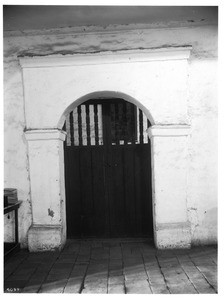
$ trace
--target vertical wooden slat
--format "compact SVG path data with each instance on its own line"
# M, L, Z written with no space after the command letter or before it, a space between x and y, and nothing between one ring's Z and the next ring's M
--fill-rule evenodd
M99 145L103 145L103 134L104 136L103 127L103 118L102 120L103 115L102 108L102 104L97 104L98 112L98 123L99 139Z
M92 223L93 213L93 208L92 177L92 167L91 148L89 147L82 147L82 149L80 152L79 156L80 162L79 160L80 166L80 182L82 194L81 203L82 201L82 216L81 214L82 221L81 226L82 224L82 232L84 236L88 235L93 235L93 231L92 233L93 227Z
M150 126L151 125L149 120L147 118L147 130ZM149 138L148 133L147 131L147 135L148 137L147 141L149 144L150 139Z
M86 117L86 112L85 105L81 105L81 110L82 126L82 145L85 146L87 145L87 132L86 128L87 130Z
M62 130L66 132L66 120L63 126ZM65 142L65 146L67 146L67 134L66 136L64 144Z
M93 228L95 236L99 236L103 237L106 236L106 228L107 219L106 221L107 213L106 209L105 192L105 157L104 148L102 147L92 147L92 186L93 198L94 214L93 219L94 217L94 223Z
M89 109L89 105L87 104L85 105L86 109L86 124L87 140L87 145L90 146L90 122Z
M111 141L113 145L114 143L115 133L116 129L115 124L115 107L113 103L110 104L110 108L111 124Z
M66 117L66 133L67 131L66 142L67 146L71 146L71 141L70 126L70 115L69 113Z
M118 103L115 103L115 135L116 145L119 145L119 114Z
M106 229L105 231L108 236L110 236L111 227L110 222L111 224L110 211L110 204L112 195L112 191L110 191L110 183L112 179L112 169L111 167L113 163L112 162L112 147L111 126L110 107L109 103L105 103L102 107L102 115L103 133L104 151L105 155L105 159L104 163L105 169L104 168L105 174L105 193L106 215Z
M123 124L123 129L124 139L124 143L126 146L128 137L127 124L127 106L126 104L128 103L124 102L123 105L123 119L124 117Z
M78 128L78 120L77 107L73 110L73 114L74 128L74 145L77 146L79 145Z
M118 144L122 145L124 143L123 140L124 135L123 120L124 122L123 117L123 102L122 102L118 104L118 126L119 130L118 132L119 140Z
M132 111L132 104L128 102L126 104L126 110L127 126L127 130L128 140L128 144L132 144L133 140L132 137L133 132L133 128Z
M140 138L140 144L143 144L143 114L141 109L139 109L139 124Z
M74 146L74 125L73 114L73 110L70 114L70 119L69 117L70 123L70 132L71 142L71 146Z
M132 103L131 105L131 123L132 139L132 144L135 144L135 125L136 127L135 118L135 107Z
M94 107L91 103L89 106L90 125L90 142L91 146L95 146L96 142L95 144L95 132L94 117Z
M82 144L82 124L81 109L81 105L79 105L78 108L78 126L79 142L79 146L82 146L83 142Z
M135 179L135 225L136 233L138 234L142 234L142 215L141 213L142 211L141 206L142 208L143 195L147 192L144 190L142 190L142 178L143 176L141 167L142 155L142 149L143 145L139 144L137 144L135 149L134 158Z
M122 163L123 151L124 147L120 146L119 147L115 146L111 152L111 164L108 168L111 176L109 183L108 181L109 195L109 201L110 223L110 233L111 237L117 237L121 236L121 237L125 235L125 204L124 185L123 162Z
M98 145L99 145L99 137L98 122L98 113L97 104L94 104L94 120L95 136L95 144Z
M135 173L134 154L134 150L136 146L129 145L125 150L124 155L124 162L123 166L124 172L124 190L125 200L124 198L125 204L125 214L126 232L128 236L135 236L136 234L136 222L135 217L136 219L135 198Z
M143 112L143 143L146 144L147 144L148 139L147 130L147 118L145 114Z

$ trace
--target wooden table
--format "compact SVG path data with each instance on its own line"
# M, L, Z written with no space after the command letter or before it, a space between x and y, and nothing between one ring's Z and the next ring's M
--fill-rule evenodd
M23 201L18 201L13 204L9 204L8 206L4 207L4 215L13 211L15 212L15 242L12 243L4 242L4 258L8 258L12 253L20 249L19 239L18 228L18 210L22 202Z

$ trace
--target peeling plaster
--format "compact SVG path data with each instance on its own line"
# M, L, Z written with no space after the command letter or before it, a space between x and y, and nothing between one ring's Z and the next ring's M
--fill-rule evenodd
M4 120L5 152L5 186L12 186L18 189L19 200L23 201L19 211L20 240L22 248L27 246L27 232L32 222L29 169L27 143L24 138L24 131L26 127L26 121L24 115L24 98L21 71L18 60L18 56L41 56L57 54L65 55L79 53L96 53L110 51L114 52L127 49L155 49L163 47L177 47L181 45L192 45L192 54L189 61L188 98L188 106L187 117L192 129L189 139L188 203L188 213L191 224L192 244L216 242L217 238L217 149L217 94L216 90L217 54L217 24L208 24L202 20L203 26L199 26L197 22L186 22L175 27L171 28L172 23L164 29L161 25L148 28L136 25L121 26L107 26L105 30L91 26L77 29L72 28L41 31L13 32L5 34L4 41L4 108L5 116ZM5 225L5 239L12 239L13 218ZM47 217L55 218L56 211L46 207L45 212ZM149 103L154 96L148 82L149 90L145 101ZM172 124L172 119L160 120L157 124ZM178 124L185 123L186 115L179 115ZM154 109L160 104L160 111L166 106L166 99L161 103L156 103ZM156 78L160 78L162 74L158 69L155 73ZM108 81L112 80L108 74ZM147 81L147 77L141 79Z
M48 215L52 217L53 219L54 215L54 211L49 208L48 209Z
M60 29L56 32L50 31L51 35L37 35L34 31L32 35L26 36L19 36L5 37L4 42L4 47L5 59L14 56L34 55L39 56L53 54L66 54L85 53L92 52L113 51L125 49L147 49L161 47L165 45L170 45L175 46L187 44L193 46L192 58L217 57L217 25L207 26L176 28L142 29L141 31L137 30L128 30L124 32L120 31L114 32L93 32L89 34L84 33L70 34L63 33L64 31L60 34Z

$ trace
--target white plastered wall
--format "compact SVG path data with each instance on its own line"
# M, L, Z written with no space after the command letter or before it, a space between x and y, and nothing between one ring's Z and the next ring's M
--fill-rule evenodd
M73 29L69 32L61 30L22 33L16 32L11 32L4 37L4 90L5 156L4 183L5 187L14 187L18 189L19 199L23 201L19 213L19 235L22 248L27 246L27 235L28 229L32 223L30 184L28 154L28 147L24 132L27 126L25 114L22 74L18 56L27 54L32 56L47 55L57 53L67 54L75 52L84 52L126 49L140 48L158 48L167 45L192 45L192 49L188 67L188 94L186 111L178 107L178 101L174 106L166 108L167 125L170 121L169 113L173 107L180 112L180 116L174 123L179 120L182 124L183 116L186 115L187 121L191 126L191 133L189 137L189 173L187 187L188 217L191 225L191 244L205 244L217 242L217 111L216 79L217 51L217 25L191 26L185 23L185 26L173 28L151 28L134 30L129 28L122 30L110 28L111 32L98 28L87 34ZM138 99L139 92L131 95L139 106L152 98L150 94L152 85L151 78L141 78L148 86L148 92L146 98ZM6 215L5 220L5 240L11 241L13 228L10 221L14 221L11 215L9 221ZM166 102L164 97L156 96L159 102L154 102L154 106L159 105L161 109L165 109ZM63 99L63 109L66 109L67 102L76 100L75 95L73 99ZM62 122L63 111L59 111L55 106L55 112ZM163 75L162 71L154 69L157 75ZM170 94L163 90L160 94L166 96ZM82 96L87 92L83 90L77 97ZM38 99L36 99L36 110L39 105ZM139 80L139 75L132 76ZM148 110L152 114L153 107ZM156 118L159 122L159 113ZM66 86L70 91L72 87ZM159 91L162 85L158 85Z
M191 223L191 233L192 243L196 245L217 243L217 181L218 151L218 117L217 94L217 61L213 59L205 60L191 61L189 69L189 91L188 113L191 126L191 134L189 142L189 165L188 188L188 201L189 219Z
M63 139L56 136L57 128L61 129L61 116L63 111L73 103L77 104L82 101L84 96L96 94L96 97L106 97L110 94L114 96L124 94L136 104L140 104L148 115L153 126L149 136L152 140L152 149L154 188L153 199L154 221L154 233L156 246L160 248L167 247L190 247L190 228L187 212L187 138L189 131L186 125L188 121L187 114L187 98L188 60L191 50L186 47L141 51L124 51L112 53L81 55L76 55L67 57L21 58L20 62L23 70L23 76L25 99L25 108L27 127L26 136L29 147L30 175L33 219L33 224L28 233L28 247L32 251L61 248L66 237L65 218L62 214L66 203L64 185L59 183L64 180L58 166L63 163L62 145ZM170 181L170 177L176 177L176 181ZM168 208L170 212L168 220L167 213ZM63 133L58 132L58 136Z

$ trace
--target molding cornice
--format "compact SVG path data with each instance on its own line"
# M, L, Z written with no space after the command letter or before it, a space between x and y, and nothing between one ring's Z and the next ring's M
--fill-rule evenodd
M13 30L4 30L3 35L8 38L9 37L25 36L26 37L32 36L55 35L69 35L73 34L78 35L86 35L84 36L90 35L103 34L107 35L108 34L122 32L130 33L137 32L141 34L150 30L163 30L187 28L187 29L196 27L215 26L219 26L216 20L210 21L204 20L203 22L200 20L195 20L195 22L191 22L182 20L184 21L160 22L146 24L140 23L130 24L112 24L105 26L96 25L84 26L65 27L61 28L37 29Z
M71 55L56 55L25 57L20 57L19 61L22 68L39 68L54 67L77 66L90 65L113 64L125 63L146 62L152 61L175 60L183 60L189 59L192 46L181 46L179 47L175 47L144 49L127 50L111 51L106 51L102 52L81 54L82 53L75 53Z
M65 132L61 130L55 129L51 129L53 130L28 130L25 132L25 136L27 141L45 140L60 140L64 141L66 137L66 132Z
M156 125L149 127L148 130L147 130L149 138L155 137L158 136L162 137L169 136L188 136L190 133L190 126L186 125Z

